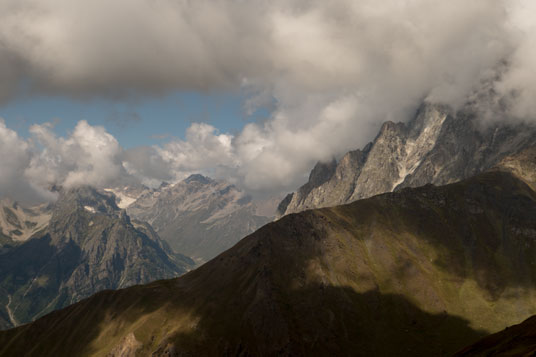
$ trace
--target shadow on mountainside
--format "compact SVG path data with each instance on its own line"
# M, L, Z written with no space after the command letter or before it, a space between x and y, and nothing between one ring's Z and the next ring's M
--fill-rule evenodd
M439 355L451 353L483 336L486 332L473 330L464 319L443 313L435 314L424 312L403 296L395 294L383 294L376 290L360 293L351 288L334 286L317 275L308 271L308 263L323 253L322 243L327 239L328 231L313 213L309 212L299 216L291 216L282 223L269 224L210 262L181 278L162 281L117 291L102 292L60 311L56 311L29 325L0 333L0 354L51 356L93 354L108 351L123 343L125 337L131 333L143 344L143 353L156 352L161 355L177 353L190 353L194 355L411 355Z
M204 312L195 331L180 333L172 337L157 350L157 355L165 355L167 351L187 351L195 355L224 355L235 356L242 355L325 356L329 355L346 356L412 356L449 355L487 333L469 328L467 320L445 314L430 314L419 309L407 299L400 295L384 294L374 291L360 294L351 289L319 285L292 292L283 299L264 305L259 301L252 303L245 311L234 311L223 305L214 310Z
M320 285L273 297L258 297L243 304L240 297L229 299L200 302L183 292L177 292L173 281L163 281L144 287L135 287L115 292L107 291L60 311L54 312L33 323L31 329L25 326L0 334L1 355L65 356L88 355L99 352L106 346L110 349L121 342L120 337L110 344L109 335L103 335L103 330L117 333L118 337L127 335L124 326L145 344L141 354L170 355L180 352L184 355L242 356L258 355L307 356L313 355L412 356L449 355L485 335L485 331L477 331L469 327L466 320L446 314L431 314L422 311L402 296L379 293L375 291L359 294L351 289ZM179 325L187 316L195 316L196 324L189 330L169 335L160 341L162 330L187 327ZM164 305L166 311L159 311Z
M536 315L516 325L508 327L504 330L486 337L456 353L456 357L467 356L536 356Z
M468 320L447 312L466 300L457 290L465 280L475 281L489 296L473 291L469 303L478 304L497 298L506 287L534 287L535 269L531 264L535 255L535 241L530 229L536 229L536 194L522 182L506 173L488 173L460 183L442 187L427 186L379 196L347 205L290 215L263 227L211 261L182 277L116 291L102 292L60 311L54 312L31 324L0 333L0 354L48 356L104 354L128 344L135 349L140 341L139 354L172 355L364 355L415 356L450 355L488 332L471 328ZM442 271L449 272L449 280L440 280ZM495 310L486 306L485 312L494 316Z
M65 303L66 296L59 289L62 280L73 272L81 255L80 248L72 242L68 242L61 249L51 244L50 235L46 234L41 237L29 240L0 256L0 284L3 295L1 299L3 306L7 306L9 300L12 315L18 321L27 321L36 316L40 316ZM12 325L0 326L6 328Z
M489 172L462 182L440 187L429 185L414 189L405 189L399 192L384 194L350 204L318 211L334 225L336 231L351 235L360 240L378 240L390 248L397 249L401 242L407 245L407 260L421 259L410 251L414 249L427 258L432 258L434 266L461 279L472 278L489 293L489 299L496 299L509 286L520 286L536 288L536 266L532 265L536 252L536 195L527 184L508 173L500 172ZM425 247L414 243L414 237L434 247L437 255L426 256Z

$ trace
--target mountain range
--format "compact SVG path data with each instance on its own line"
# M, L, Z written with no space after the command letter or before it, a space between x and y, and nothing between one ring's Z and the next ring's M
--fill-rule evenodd
M145 222L131 221L126 212L115 205L115 195L86 186L61 191L57 202L45 208L23 209L18 205L4 206L5 222L23 233L13 232L15 239L33 234L25 240L5 247L0 255L0 328L6 328L31 321L53 310L64 307L104 289L115 289L181 275L195 264L190 258L173 252L165 242L161 240L151 227Z
M424 103L417 112L413 119L407 123L385 122L374 140L363 148L346 153L339 161L333 160L326 163L319 162L310 173L309 180L294 193L287 195L278 208L278 216L314 208L328 207L343 204L382 193L395 191L407 187L418 187L429 183L440 185L456 182L484 171L496 165L505 157L517 153L530 146L536 144L536 125L516 121L486 122L470 102L457 112L446 106L428 103Z
M114 189L98 190L88 186L61 191L57 203L26 207L7 198L0 202L0 290L3 294L0 298L0 328L4 329L31 321L53 310L63 307L104 289L116 289L179 275L227 249L271 219L256 214L256 208L250 197L230 184L199 175L194 175L174 185L164 184L155 189L139 185L121 187ZM184 252L195 258L195 262L189 257Z
M536 199L535 184L536 150L532 148L504 159L495 168L460 182L441 186L429 184L418 188L406 188L343 205L291 214L264 226L216 258L181 277L115 291L104 291L62 310L54 312L30 324L0 333L0 353L8 355L141 355L166 356L189 355L359 355L367 356L420 355L433 356L450 355L489 333L499 331L536 313L536 265Z
M219 181L197 174L189 177L173 185L165 184L156 189L146 190L136 197L126 208L129 215L139 220L148 222L163 239L176 251L187 255L193 258L199 263L209 260L232 246L244 237L270 221L270 217L256 215L257 208L250 197L233 185L223 181Z

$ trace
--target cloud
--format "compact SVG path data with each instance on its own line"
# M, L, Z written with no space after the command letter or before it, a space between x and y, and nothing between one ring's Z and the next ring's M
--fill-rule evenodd
M502 96L511 96L511 114L519 118L535 120L536 116L536 103L534 99L536 95L536 72L534 69L534 63L536 63L536 26L531 15L536 11L536 3L527 1L517 2L518 6L513 6L510 10L510 17L511 25L514 30L516 45L508 57L508 67L502 75L501 79L497 82L495 87Z
M114 183L115 180L119 179L124 171L121 158L122 150L117 141L111 134L107 133L103 127L91 126L85 121L80 121L68 138L56 137L49 124L39 125L34 125L29 129L34 139L43 149L34 154L25 174L33 182L37 182L41 187L53 183L67 187L71 187L83 184L87 184L100 187Z
M141 147L125 151L113 136L100 126L92 126L83 120L78 122L71 133L64 137L57 136L51 123L30 126L30 138L22 138L14 131L6 127L5 122L0 118L0 167L0 198L9 197L16 200L30 203L55 200L56 194L50 190L54 184L68 188L83 185L90 185L103 188L142 182L157 184L164 180L172 180L171 169L154 149Z
M171 171L179 173L183 172L187 173L210 169L216 170L220 167L227 167L232 168L239 164L235 159L233 151L234 149L232 143L233 136L229 134L220 134L216 128L206 123L194 123L187 129L185 140L178 140L170 142L163 147L155 147L162 160L168 164Z
M250 95L245 104L246 111L252 114L258 106L272 105L272 116L262 123L249 123L238 134L219 133L215 125L193 123L184 138L159 146L124 151L104 130L79 123L69 138L57 138L48 127L34 127L32 136L45 149L31 157L28 176L74 184L85 181L100 185L123 177L136 177L148 182L180 178L189 173L199 171L230 179L253 191L270 192L291 189L302 181L314 162L363 146L376 132L382 121L406 121L424 99L457 107L463 104L467 97L485 83L509 101L509 115L522 118L535 118L536 72L532 69L536 59L535 27L531 18L535 5L527 0L407 0L336 0L327 2L319 0L196 0L130 0L78 2L70 0L5 0L0 3L0 103L23 95L56 94L74 97L109 97L116 98L162 94L177 91L218 91L241 90ZM104 148L100 154L91 153L92 144Z
M0 186L0 192L4 193L8 193L12 196L24 200L28 199L37 194L32 186L26 181L21 179L24 175L24 171L30 162L31 156L29 150L29 145L22 139L14 131L7 128L4 121L0 118L0 151L3 155L0 155Z
M162 157L154 147L140 146L124 151L122 164L130 177L131 181L140 182L149 186L154 187L158 186L162 181L174 181L176 177L172 172L170 165ZM125 183L126 179L125 177L122 183Z
M400 96L400 86L404 86L407 96L422 96L441 84L438 94L456 97L456 92L448 88L469 86L481 70L492 65L509 51L509 29L505 28L508 18L505 0L448 1L430 0L395 1L349 0L326 1L282 0L269 1L203 0L196 1L140 0L95 1L87 2L63 0L4 0L0 6L0 65L6 77L0 86L5 101L21 90L85 96L144 94L158 94L173 90L207 90L237 88L245 81L274 89L278 92L291 90L319 92L362 89L372 93L387 88L387 84L398 84L393 90Z

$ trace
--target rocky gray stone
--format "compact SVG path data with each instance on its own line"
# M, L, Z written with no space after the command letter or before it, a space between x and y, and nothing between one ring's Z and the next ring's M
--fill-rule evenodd
M166 278L176 277L188 271L195 263L186 256L175 254L147 223L131 221L125 211L118 208L113 194L86 186L70 190L62 191L58 200L52 208L52 216L46 229L39 235L34 236L0 255L0 328L6 328L31 321L53 310L64 307L102 290L122 288Z
M126 209L129 215L139 220L148 222L162 238L176 251L187 255L195 259L200 263L209 260L232 246L244 237L271 220L271 218L257 215L255 206L250 197L231 184L197 174L173 185L167 185L143 194Z
M385 122L377 137L362 150L349 151L339 162L318 163L312 171L308 182L294 193L287 196L277 209L280 216L309 209L339 205L387 192L395 191L405 187L416 187L431 183L437 185L452 183L484 171L496 165L504 158L536 143L536 126L522 123L484 123L479 119L473 107L469 104L456 113L446 106L424 103L409 123Z

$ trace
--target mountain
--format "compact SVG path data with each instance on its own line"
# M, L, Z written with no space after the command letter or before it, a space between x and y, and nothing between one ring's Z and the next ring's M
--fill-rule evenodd
M279 216L308 209L340 205L386 192L390 192L406 187L418 187L429 183L440 185L456 182L484 171L496 165L504 158L536 143L536 126L522 123L485 123L479 119L476 110L469 105L455 113L446 106L425 103L408 124L400 123L386 122L373 142L368 144L361 150L349 151L339 162L318 163L312 171L308 182L283 200L278 207Z
M520 324L514 326L508 327L504 330L486 337L474 344L458 352L455 356L532 356L536 356L536 316L532 316Z
M497 165L496 169L509 172L520 178L536 192L536 145L525 149L515 154L506 157Z
M527 152L504 165L461 182L438 187L430 184L417 188L407 188L340 206L306 211L288 215L259 229L216 258L181 277L116 291L104 291L60 311L54 312L30 324L0 333L0 354L37 356L120 355L184 356L191 355L293 355L432 356L450 355L487 334L498 331L536 313L536 219L536 195L532 172L518 161L527 157L536 162L536 156Z
M163 185L158 189L146 192L138 197L136 201L127 207L128 214L139 220L148 222L154 228L161 238L167 241L173 249L192 257L199 262L207 261L232 246L242 238L269 221L268 217L260 216L255 213L257 209L251 198L232 185L223 181L219 181L200 175L192 175L186 179L173 185Z
M0 255L0 327L5 328L31 321L53 310L64 307L104 289L115 289L148 282L159 279L175 277L187 271L194 264L189 258L173 253L167 244L161 240L148 224L130 220L125 211L118 208L113 195L90 187L81 187L75 189L62 191L57 201L51 209L52 214L47 226L40 233L8 250Z
M119 208L125 209L135 202L138 198L144 194L147 194L153 191L155 191L145 185L139 184L129 184L131 185L119 186L117 187L104 189L105 191L110 192L114 194L116 198L116 203ZM164 187L168 184L164 184L160 187Z
M50 204L43 204L31 207L25 207L16 202L6 198L0 201L0 253L6 249L26 240L31 236L39 232L47 226L51 216L51 209Z

